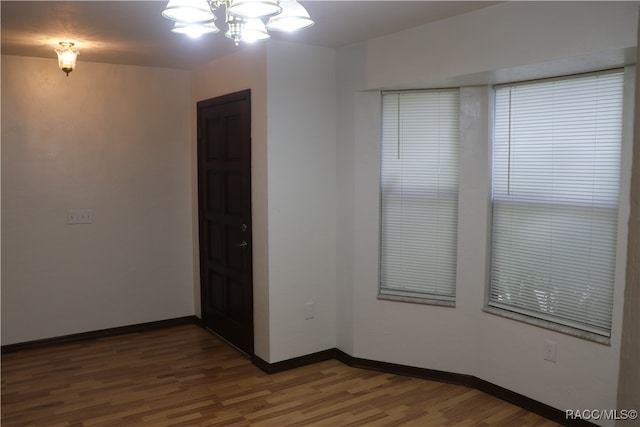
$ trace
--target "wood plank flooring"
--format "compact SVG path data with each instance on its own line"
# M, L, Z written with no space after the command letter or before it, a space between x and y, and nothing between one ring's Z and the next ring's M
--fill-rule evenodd
M335 360L327 361L271 375L264 374L246 358L213 335L195 325L182 326L10 353L2 356L1 407L1 423L3 427L22 426L110 426L401 426L510 426L559 426L553 422L496 398L470 388L348 367Z

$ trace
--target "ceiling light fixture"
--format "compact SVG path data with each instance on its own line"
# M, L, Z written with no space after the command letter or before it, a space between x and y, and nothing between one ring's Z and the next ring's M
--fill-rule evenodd
M166 7L162 12L162 16L176 22L172 32L188 34L192 37L219 31L214 22L216 18L215 12L224 8L225 18L228 29L224 34L238 45L241 41L250 43L271 38L267 30L290 32L309 27L314 24L305 8L296 0L169 0Z
M192 38L197 38L205 34L212 33L216 33L221 30L216 26L214 21L202 24L190 24L186 23L176 22L173 29L170 31L181 34L185 34Z
M58 64L60 69L65 72L67 76L76 68L76 62L79 51L73 47L74 43L72 42L64 41L59 43L60 47L55 49L58 57Z

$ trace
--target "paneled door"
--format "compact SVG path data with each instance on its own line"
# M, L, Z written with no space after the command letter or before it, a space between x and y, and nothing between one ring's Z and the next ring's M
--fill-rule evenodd
M205 327L221 337L249 356L253 355L252 240L251 219L251 142L250 89L197 103L198 149L199 248L200 252L201 302L202 319Z

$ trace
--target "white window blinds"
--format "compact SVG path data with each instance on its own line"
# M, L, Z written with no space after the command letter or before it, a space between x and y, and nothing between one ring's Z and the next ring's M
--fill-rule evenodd
M455 296L457 229L458 183L459 97L458 90L436 90L414 92L384 93L382 99L382 160L381 183L381 279L380 294L385 295L453 301Z
M503 86L496 88L493 160L493 213L490 306L500 308L605 336L610 335L616 253L623 93L623 75L621 71Z

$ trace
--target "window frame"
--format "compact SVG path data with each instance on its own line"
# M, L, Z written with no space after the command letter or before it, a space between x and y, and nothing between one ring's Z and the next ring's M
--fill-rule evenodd
M380 192L379 203L379 212L378 237L379 241L378 252L378 290L377 299L384 300L448 307L455 307L456 303L457 272L458 264L458 238L459 216L458 212L460 192L460 148L461 144L460 121L460 87L448 87L446 88L380 91L380 158L378 187ZM456 164L456 189L455 193L456 209L456 227L454 242L455 249L453 295L440 295L433 293L415 291L409 291L385 289L383 285L383 205L384 201L383 194L384 178L383 174L384 132L384 94L422 93L426 92L455 92L457 96L456 102L457 106L456 115L457 131ZM414 193L430 193L422 188L417 187L410 190Z
M490 95L489 167L490 185L489 207L490 209L487 239L485 293L484 312L601 344L610 345L617 321L621 284L625 278L626 255L629 209L631 154L633 146L634 82L635 67L617 67L609 69L537 79L497 84L493 86ZM612 297L611 326L608 335L604 335L599 331L592 331L589 327L575 326L540 313L536 315L515 311L499 305L491 305L492 277L494 196L494 165L493 161L495 136L496 89L505 86L523 85L547 81L558 81L594 75L601 75L622 72L622 99L620 151L617 211L617 221L615 235L615 251L612 284L613 299Z

